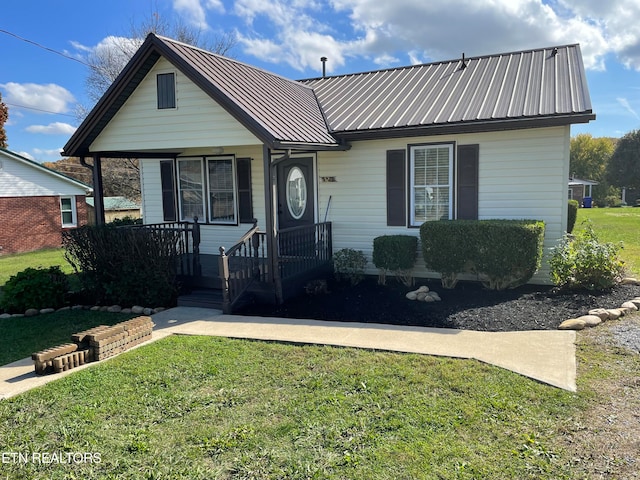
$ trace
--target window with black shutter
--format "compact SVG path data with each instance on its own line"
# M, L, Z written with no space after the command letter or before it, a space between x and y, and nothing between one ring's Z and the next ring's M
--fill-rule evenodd
M405 173L406 167L406 155L405 150L389 150L387 153L386 163L387 203L387 226L405 226L407 217L406 202L406 177Z
M479 160L479 144L471 145L459 145L457 151L457 190L456 194L457 216L458 219L474 220L478 219L478 182Z
M174 162L171 160L160 162L162 197L163 217L164 221L176 221L176 194L174 168Z
M176 107L175 82L175 73L165 73L157 75L157 109L171 109Z

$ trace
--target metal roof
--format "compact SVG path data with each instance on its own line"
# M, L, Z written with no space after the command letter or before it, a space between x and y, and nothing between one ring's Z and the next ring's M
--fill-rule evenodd
M89 147L160 58L164 57L226 110L270 148L313 149L347 149L349 140L512 129L584 123L594 119L579 44L486 56L354 74L294 81L252 66L170 39L150 34L119 76L64 147L64 155L87 156L91 154ZM133 152L105 152L113 154Z
M123 196L116 196L112 197L103 197L105 211L122 210L131 210L140 209L140 205L139 205ZM92 207L94 207L94 197L86 197L86 203Z
M523 127L587 122L594 119L579 45L563 46L486 56L391 69L339 76L311 79L301 81L314 89L328 122L330 131L338 136L353 137L396 130L421 130L466 125L468 129L517 128L516 121Z

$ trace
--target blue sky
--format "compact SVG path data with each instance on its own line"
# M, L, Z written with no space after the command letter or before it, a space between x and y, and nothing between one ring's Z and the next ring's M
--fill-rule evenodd
M48 0L22 0L3 3L0 30L0 93L9 107L10 119L6 126L9 148L37 161L60 160L59 152L79 123L78 106L92 107L86 92L87 56L113 42L114 37L129 37L133 25L139 25L156 14L165 19L179 19L182 23L200 31L203 38L232 32L238 40L231 56L293 79L318 76L321 72L320 56L328 57L327 74L339 74L458 58L464 52L467 57L580 42L597 121L572 127L572 134L589 133L595 136L621 136L640 127L640 4L637 0L221 0Z

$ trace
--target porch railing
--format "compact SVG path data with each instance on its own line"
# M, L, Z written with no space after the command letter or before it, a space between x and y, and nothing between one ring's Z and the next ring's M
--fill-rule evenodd
M175 247L175 252L178 259L177 274L184 277L200 276L202 272L200 261L199 249L200 245L200 225L197 217L194 217L194 222L177 222L150 224L135 225L123 226L118 228L142 229L142 228L175 233L176 240Z
M311 225L283 229L278 232L278 249L279 255L278 262L280 278L285 280L326 264L332 259L332 225L330 221Z
M220 247L219 270L222 284L223 312L231 313L233 307L251 285L255 281L267 282L267 257L266 232L260 232L256 221L253 227L233 246L226 251L224 247Z

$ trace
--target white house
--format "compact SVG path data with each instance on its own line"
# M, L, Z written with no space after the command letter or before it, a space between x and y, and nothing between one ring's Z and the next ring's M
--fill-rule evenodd
M309 257L325 262L333 251L347 247L363 250L370 259L374 237L386 234L418 235L422 222L444 218L531 218L546 222L545 247L551 247L566 229L570 125L594 120L579 45L568 45L369 72L296 81L152 33L66 145L64 155L92 158L98 184L101 158L140 158L144 223L179 226L198 218L200 255L217 255L223 246L221 287L232 289L230 303L251 280L279 301L291 294L290 286L300 286L302 272L317 265ZM419 258L416 276L429 276ZM223 265L227 255L236 258L235 266ZM545 268L532 280L546 282ZM207 262L194 266L206 277Z

